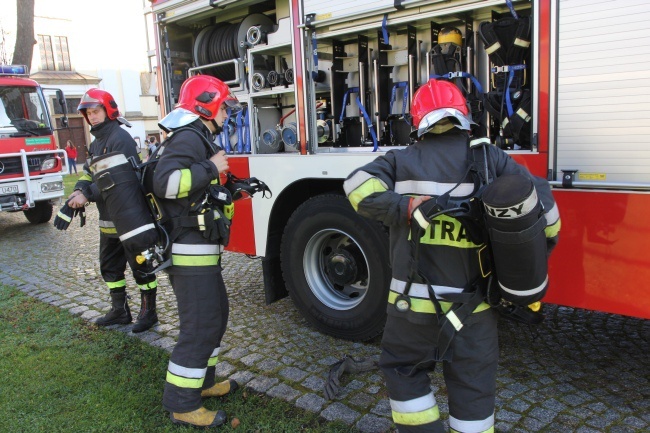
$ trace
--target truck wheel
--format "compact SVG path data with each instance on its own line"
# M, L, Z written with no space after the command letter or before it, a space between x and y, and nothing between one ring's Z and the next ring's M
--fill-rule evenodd
M46 223L51 219L53 212L53 205L47 201L35 202L35 207L24 211L25 216L30 223L35 224Z
M284 280L289 294L304 318L321 332L340 338L357 341L367 340L381 333L385 324L387 296L391 274L389 264L387 232L380 223L359 216L345 197L337 195L320 195L307 200L291 215L283 234L281 248L281 263Z

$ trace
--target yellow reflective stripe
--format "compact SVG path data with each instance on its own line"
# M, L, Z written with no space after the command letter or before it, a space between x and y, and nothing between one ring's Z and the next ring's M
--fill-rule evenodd
M230 220L232 220L234 216L235 210L234 202L229 205L225 205L223 211L225 216Z
M126 286L126 280L124 279L121 280L113 282L106 282L107 285L109 289L122 288Z
M89 173L85 172L79 177L78 181L85 181L92 182L92 177Z
M437 405L433 407L419 412L403 413L392 411L392 418L396 424L407 425L422 425L431 423L436 421L440 419L439 409Z
M191 171L190 169L180 169L180 177L177 198L182 198L187 197L190 190L192 186Z
M491 427L490 429L484 430L478 433L493 433L495 432L494 427ZM452 428L450 428L450 433L464 433L461 431L459 431Z
M57 214L58 217L68 222L71 222L72 218L66 215L60 211Z
M204 378L188 378L175 375L168 371L166 377L166 381L171 384L183 388L188 388L199 389L203 387Z
M436 314L434 305L430 299L413 298L409 298L410 304L410 310L417 313ZM485 302L483 302L474 309L473 313L477 313L488 309L491 307ZM443 313L447 313L453 303L439 300ZM388 300L388 304L395 304L395 301L399 294L390 290Z
M210 357L207 364L209 366L207 367L215 366L217 364L218 360L218 356L213 356L215 357Z
M100 231L101 233L110 234L117 234L117 232L116 228L112 227L100 227Z
M177 266L214 266L219 265L220 255L195 255L189 256L172 254L172 265Z
M481 246L474 243L469 240L464 226L456 219L446 215L442 215L435 218L432 222L426 229L423 236L419 239L421 244L449 246L459 248L477 248Z
M550 225L545 228L545 235L547 238L551 238L557 236L560 230L561 226L561 221L559 218L556 223Z
M369 179L363 183L349 194L348 198L356 212L358 210L358 206L361 201L369 196L374 193L387 191L387 189L378 178L374 177Z
M149 290L156 289L157 287L157 280L154 281L149 283L138 285L139 289L144 291Z

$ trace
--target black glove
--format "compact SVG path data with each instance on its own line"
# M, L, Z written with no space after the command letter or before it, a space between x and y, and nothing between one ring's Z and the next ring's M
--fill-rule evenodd
M335 399L340 387L340 380L343 373L359 373L368 371L377 368L378 364L377 360L370 358L366 358L356 359L347 355L344 358L332 365L328 374L328 379L325 384L324 389L325 397L330 400Z
M53 223L56 228L60 230L67 230L73 217L79 215L80 221L80 227L84 227L86 220L85 207L73 209L68 204L67 200L66 203L62 206L54 220Z
M224 215L222 211L217 208L214 208L202 214L204 217L204 222L205 228L203 232L203 237L213 242L217 242L223 246L227 246L229 242L230 228L230 220Z
M55 227L60 230L67 230L76 212L76 209L69 207L67 200L57 214L53 222Z
M237 200L243 198L252 197L257 192L262 192L262 197L265 198L267 193L271 199L272 193L268 186L263 182L254 177L243 179L237 177L229 172L227 175L227 180L224 185L230 192L233 200Z

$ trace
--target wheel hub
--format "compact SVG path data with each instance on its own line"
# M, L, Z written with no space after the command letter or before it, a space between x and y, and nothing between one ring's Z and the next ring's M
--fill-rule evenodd
M343 249L339 249L330 254L327 258L326 265L326 271L331 282L336 285L343 286L355 282L357 279L358 268L355 259L351 253Z

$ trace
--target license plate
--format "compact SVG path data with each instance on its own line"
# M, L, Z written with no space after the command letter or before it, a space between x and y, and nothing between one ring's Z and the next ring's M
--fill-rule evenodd
M16 185L13 185L9 186L0 186L0 193L3 194L7 194L18 193L18 186Z

